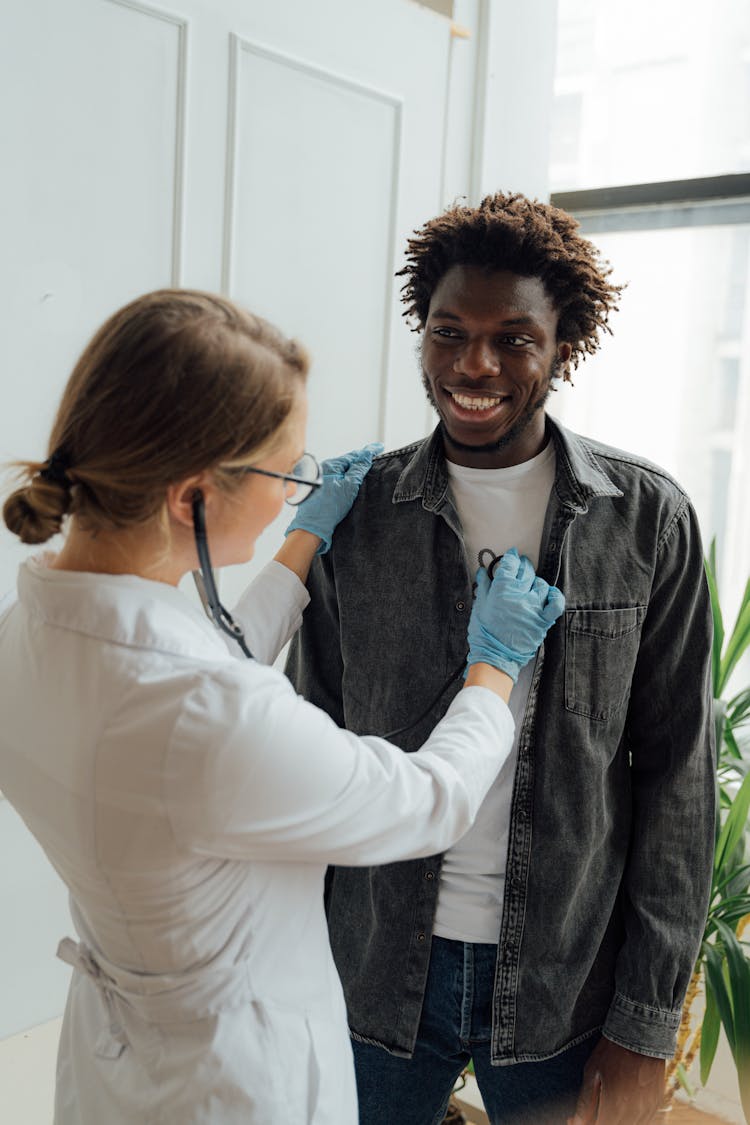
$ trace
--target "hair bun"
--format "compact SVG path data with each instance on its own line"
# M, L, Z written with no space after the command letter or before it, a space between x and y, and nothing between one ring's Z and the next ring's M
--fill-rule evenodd
M60 531L63 519L70 506L70 493L68 488L41 478L37 476L31 483L15 491L8 496L3 507L3 517L7 528L26 544L39 544L47 541Z

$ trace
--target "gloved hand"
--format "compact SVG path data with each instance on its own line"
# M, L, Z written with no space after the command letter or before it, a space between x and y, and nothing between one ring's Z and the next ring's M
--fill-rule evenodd
M325 554L330 548L334 529L350 511L363 480L370 468L374 457L384 449L382 443L376 442L367 445L361 449L322 462L322 487L315 489L298 507L294 518L287 529L285 535L295 530L306 530L318 536L323 541L315 554Z
M479 662L485 662L507 673L515 682L521 668L533 658L551 626L564 611L565 600L561 591L535 575L532 563L513 548L504 554L491 581L485 568L480 568L477 574L477 590L468 627L469 652L468 665Z

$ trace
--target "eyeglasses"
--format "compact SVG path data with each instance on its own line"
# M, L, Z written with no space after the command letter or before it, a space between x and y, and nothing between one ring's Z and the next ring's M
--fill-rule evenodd
M322 473L321 468L315 457L310 452L305 452L300 459L293 467L291 474L287 474L266 470L253 466L239 467L232 471L239 473L254 473L291 482L296 485L295 491L286 498L286 503L292 506L296 506L300 504L310 496L313 490L322 486Z

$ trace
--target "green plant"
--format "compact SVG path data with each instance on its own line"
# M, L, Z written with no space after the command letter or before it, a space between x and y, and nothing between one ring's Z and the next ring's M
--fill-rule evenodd
M713 615L714 633L712 657L712 677L717 750L717 791L718 799L715 852L709 910L700 952L686 998L675 1057L668 1070L672 1094L681 1085L693 1096L688 1073L696 1054L700 1051L700 1083L706 1084L714 1059L722 1026L737 1069L743 1112L750 1122L750 946L743 936L750 927L750 762L748 752L750 729L750 686L725 699L731 676L750 645L750 578L747 583L733 631L726 637L717 583L715 545L713 541L705 564ZM700 1025L694 1028L693 1005L702 987L706 1005Z

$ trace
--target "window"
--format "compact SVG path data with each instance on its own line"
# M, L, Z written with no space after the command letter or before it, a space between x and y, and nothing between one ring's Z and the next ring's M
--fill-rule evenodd
M590 0L560 0L555 101L576 93L581 97L581 132L575 161L551 162L551 189L555 191L722 175L750 170L750 6L746 0L717 0L709 9L675 0L633 0L628 4L597 4Z
M706 546L716 536L722 591L731 615L750 571L750 523L746 516L750 482L750 21L747 0L718 0L708 21L696 6L665 0L659 6L636 0L629 6L595 5L588 0L560 0L559 46L550 170L553 202L574 214L614 268L614 280L627 283L619 312L612 317L612 334L553 400L552 412L572 428L641 454L663 466L682 483L695 503Z

